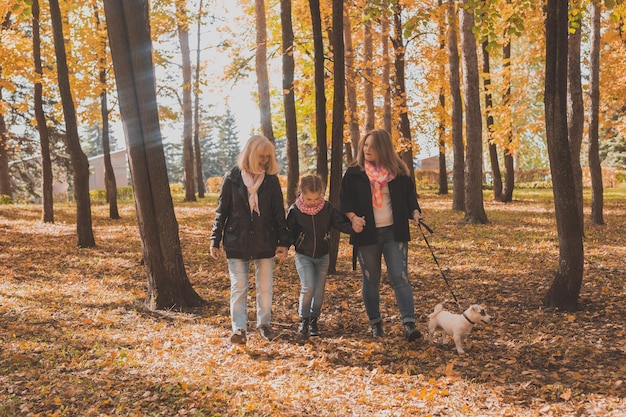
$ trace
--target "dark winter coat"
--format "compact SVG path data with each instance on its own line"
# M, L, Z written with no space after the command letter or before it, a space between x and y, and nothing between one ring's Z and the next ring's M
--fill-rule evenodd
M218 248L222 245L226 253L227 258L242 259L258 259L274 257L277 246L290 247L290 237L287 227L282 192L279 181L276 175L266 175L258 190L258 199L260 215L250 211L247 189L243 181L240 169L235 167L224 176L221 188L211 235L211 246Z
M336 209L327 201L319 212L314 215L305 214L297 207L295 203L290 207L287 217L288 225L296 252L315 258L320 258L329 253L329 241L331 228L335 228L341 232L349 234L352 232L352 226L348 219Z
M348 168L343 177L340 198L340 206L339 211L343 213L354 212L360 217L365 216L365 227L361 233L352 233L350 243L356 247L370 245L377 243L377 235L372 203L372 197L369 179L364 171L358 166L353 166ZM399 242L406 242L410 240L410 234L408 220L413 218L413 213L416 209L421 211L418 203L414 180L410 177L405 175L399 175L388 183L393 214L393 225L395 240Z

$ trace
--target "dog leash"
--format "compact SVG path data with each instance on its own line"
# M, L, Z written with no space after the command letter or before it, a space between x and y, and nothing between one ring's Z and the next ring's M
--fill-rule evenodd
M422 226L431 234L435 233L432 228L430 228L420 217L418 224L419 229L423 237L424 241L425 241L436 264L442 276L460 311L463 311L458 300L453 291L444 272L443 271L434 253L434 251L429 242L422 228Z

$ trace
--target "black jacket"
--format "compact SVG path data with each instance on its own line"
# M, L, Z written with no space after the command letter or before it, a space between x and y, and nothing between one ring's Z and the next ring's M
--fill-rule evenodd
M227 258L244 259L274 258L276 246L290 247L290 239L285 214L282 191L277 175L266 175L258 190L258 196L260 216L255 212L250 211L247 189L244 183L239 168L235 167L229 172L225 174L221 188L211 235L211 246L219 248L221 243L226 253Z
M354 212L359 216L365 216L366 225L361 233L355 233L351 235L350 243L357 247L377 243L377 238L375 222L373 211L370 183L365 171L358 166L353 166L348 168L343 177L340 199L340 213ZM405 175L399 175L388 183L393 214L393 224L395 240L399 242L406 242L410 240L410 234L408 220L413 218L414 209L421 211L418 203L414 180L410 177Z
M337 211L327 200L322 209L315 215L306 214L299 210L295 203L289 208L287 219L289 229L296 252L315 258L319 258L329 253L329 240L331 227L348 234L352 233L352 226L348 219Z

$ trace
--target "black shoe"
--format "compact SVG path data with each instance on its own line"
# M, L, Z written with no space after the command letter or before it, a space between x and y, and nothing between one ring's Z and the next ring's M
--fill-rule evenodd
M310 334L309 330L310 318L306 317L308 318L301 318L300 323L298 329L298 337L300 340L304 340L308 339Z
M320 332L318 324L318 318L311 318L310 323L310 335L313 336L320 336L321 333Z
M245 330L240 329L236 329L238 330L234 331L230 338L231 343L245 345L246 343L246 334Z
M415 324L414 322L407 322L403 324L404 332L404 336L405 340L411 342L422 338L422 335L418 329L416 329Z
M270 326L263 326L259 327L259 332L262 338L268 341L270 341L273 339L273 335L269 327Z
M382 337L384 336L384 332L382 326L382 322L378 322L371 325L372 336L376 339L377 338Z

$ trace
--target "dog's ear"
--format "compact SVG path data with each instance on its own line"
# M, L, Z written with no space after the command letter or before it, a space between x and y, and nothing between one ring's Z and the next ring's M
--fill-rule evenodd
M482 306L478 305L474 305L473 307L473 311L474 310L480 314L482 316L486 316L487 314L485 310Z

